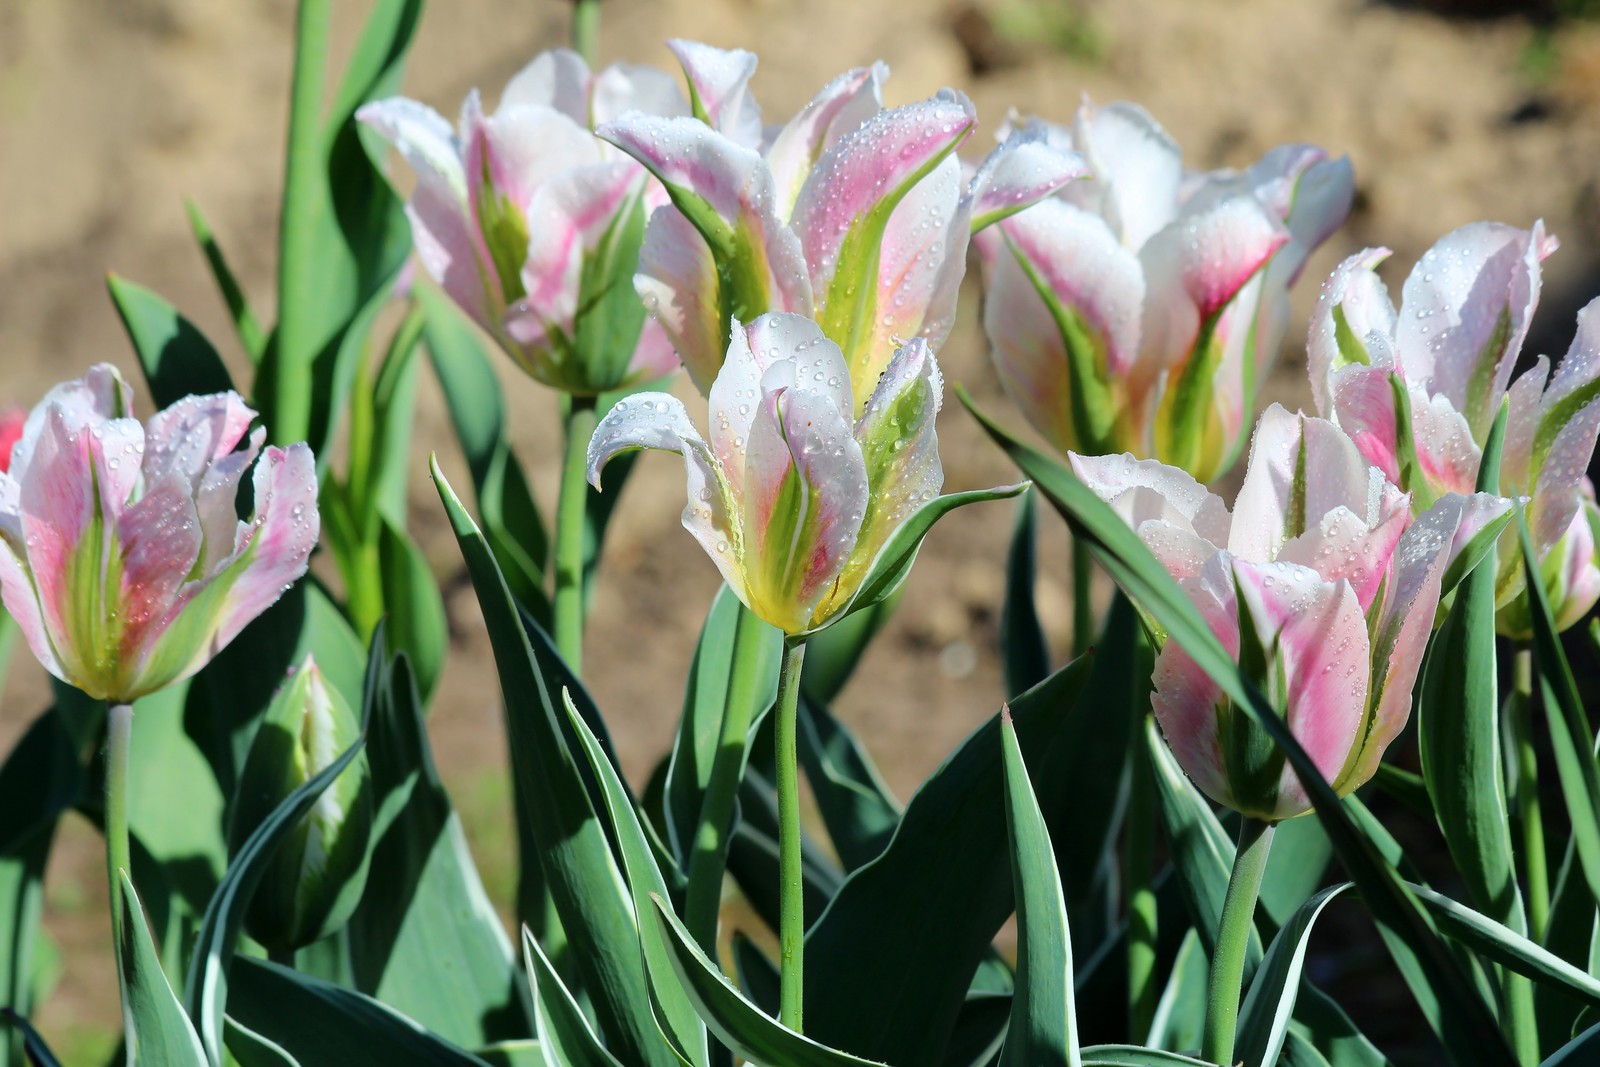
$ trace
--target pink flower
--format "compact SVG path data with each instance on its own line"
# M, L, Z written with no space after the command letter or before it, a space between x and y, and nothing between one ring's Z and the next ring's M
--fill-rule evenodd
M1124 450L1160 458L1207 482L1233 465L1259 385L1277 357L1288 319L1287 293L1310 254L1345 218L1354 192L1350 165L1307 145L1280 146L1244 172L1185 173L1177 145L1144 109L1127 103L1098 108L1085 101L1071 130L1032 119L1021 127L1024 134L1085 158L1090 174L980 236L977 242L987 277L984 323L997 369L1008 392L1030 422L1058 448L1097 454Z
M1584 616L1600 593L1597 583L1577 579L1583 565L1593 566L1592 541L1574 526L1581 518L1584 476L1600 427L1600 300L1580 310L1574 343L1555 371L1543 355L1513 382L1512 374L1538 300L1542 261L1559 246L1538 222L1530 231L1483 221L1454 230L1423 255L1404 284L1398 313L1375 269L1389 254L1387 249L1368 249L1342 262L1324 286L1308 339L1308 369L1318 409L1346 429L1369 462L1411 493L1415 510L1444 493L1469 491L1476 484L1484 442L1503 399L1510 398L1499 491L1507 496L1527 498L1527 519L1553 604L1568 626ZM1520 546L1512 535L1501 545L1497 589L1501 631L1512 637L1527 634ZM1591 546L1587 562L1572 556L1582 544Z
M648 320L631 286L647 216L663 196L639 166L596 138L590 129L628 110L657 114L688 114L689 107L670 75L653 68L617 65L592 75L581 57L568 50L543 53L509 81L493 114L485 115L475 90L464 103L457 134L443 117L424 104L398 97L364 105L357 117L393 143L418 176L407 209L418 254L425 271L535 379L557 388L586 395L647 382L673 371L679 363L662 331Z
M131 416L131 392L114 367L100 363L81 378L55 387L29 415L7 472L0 475L0 591L35 655L52 674L94 697L125 704L196 672L304 573L319 531L315 461L306 444L262 450L263 429L246 435L255 414L234 392L184 398L142 424ZM253 477L254 512L246 522L236 518L238 482L260 453Z
M1353 442L1332 422L1289 413L1275 404L1263 414L1253 437L1247 473L1232 511L1183 470L1131 456L1070 457L1079 478L1118 511L1187 593L1217 636L1273 704L1341 796L1366 782L1410 713L1411 695L1451 562L1480 556L1509 520L1510 502L1487 494L1447 495L1413 520L1409 497L1364 459ZM1167 741L1186 772L1213 799L1248 815L1276 822L1310 810L1306 792L1280 753L1175 641L1167 640L1156 658L1154 709Z
M751 320L766 312L789 312L813 318L844 356L858 404L863 402L906 339L921 338L936 350L950 330L970 234L1016 211L1084 172L1081 160L1026 137L1004 145L967 181L955 153L977 125L971 101L952 90L902 108L884 109L880 90L888 69L881 64L849 71L830 82L803 110L766 141L750 136L758 126L728 119L726 97L705 90L708 83L737 84L741 107L750 107L745 87L755 59L712 78L701 50L673 42L696 97L694 118L631 113L598 129L600 135L640 161L662 182L672 202L652 215L641 256L637 286L652 314L666 331L699 389L708 392L723 362L727 322Z
M22 435L28 412L20 408L11 408L0 413L0 473L10 469L12 452Z

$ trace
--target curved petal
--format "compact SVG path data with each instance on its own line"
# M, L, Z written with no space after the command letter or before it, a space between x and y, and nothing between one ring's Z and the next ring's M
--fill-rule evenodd
M1219 551L1228 541L1231 518L1225 504L1185 471L1153 460L1137 459L1131 454L1092 457L1072 453L1068 457L1075 473L1084 484L1109 504L1136 532L1152 521L1167 522L1193 531Z
M1277 554L1278 561L1297 564L1316 571L1326 581L1349 581L1363 612L1369 610L1383 587L1395 549L1411 519L1408 500L1403 495L1374 528L1345 506L1338 506L1322 516L1316 527L1285 543Z
M656 319L647 317L641 327L639 340L628 366L626 377L618 388L631 388L660 379L679 369L681 362L677 353L661 325Z
M753 148L760 144L762 137L760 111L748 89L748 83L757 66L757 55L741 49L725 50L693 41L674 39L667 42L668 47L680 61L691 90L691 106L696 117L741 144Z
M19 483L26 477L39 438L51 420L51 412L59 409L67 429L77 430L95 425L110 419L127 416L132 411L132 391L115 366L106 362L92 365L82 377L57 384L28 412L20 438L13 447L9 472Z
M587 128L591 125L589 100L591 76L587 63L577 52L563 47L541 53L514 75L504 87L498 105L500 111L515 107L533 105L556 110L581 127Z
M971 179L967 195L971 200L971 227L975 233L1042 201L1052 193L1091 172L1087 163L1077 152L1064 151L1052 144L1048 135L1041 127L1024 127L1007 137L986 157Z
M1152 709L1166 742L1183 769L1203 793L1222 804L1232 803L1219 729L1219 710L1228 700L1219 687L1176 641L1168 639L1156 655L1153 674ZM1230 657L1238 658L1239 632L1231 581L1206 580L1198 575L1180 580L1180 584ZM1226 554L1218 554L1221 562L1205 569L1208 576L1219 570L1226 573Z
M1320 415L1342 421L1336 412L1332 382L1334 375L1348 365L1369 365L1391 370L1392 348L1386 341L1394 337L1396 314L1376 267L1391 255L1387 248L1369 248L1342 261L1323 285L1312 319L1307 342L1307 369L1315 405Z
M718 296L716 263L711 248L693 224L676 208L669 205L657 209L649 219L634 285L648 312L669 340L699 391L708 392L722 364L724 328Z
M230 391L206 396L187 396L155 414L147 423L142 440L142 469L147 484L152 485L169 476L179 477L193 495L212 464L233 452L244 438L256 414L237 393Z
M1181 321L1193 318L1192 330L1167 330L1169 350L1186 351L1200 322L1216 314L1290 237L1280 222L1252 197L1229 196L1191 200L1179 218L1154 235L1140 252L1152 293L1187 302L1193 309Z
M1419 463L1433 498L1448 492L1471 494L1475 489L1482 453L1465 418L1442 393L1428 396L1413 388L1409 393L1412 421L1411 430Z
M1378 468L1390 483L1399 484L1402 479L1399 416L1396 411L1394 372L1379 366L1350 365L1333 372L1330 383L1330 399L1340 427L1349 436L1368 463ZM1421 403L1417 396L1412 395L1413 405Z
M240 525L237 509L238 487L243 475L255 461L265 441L265 428L258 428L251 435L246 447L217 458L201 478L195 494L195 506L203 542L202 556L199 561L199 573L212 574L222 562L236 550Z
M1086 100L1078 111L1074 128L1074 145L1089 162L1095 181L1069 188L1074 196L1098 196L1097 210L1107 219L1126 247L1137 250L1176 217L1182 169L1179 147L1169 134L1139 105L1123 102L1097 108Z
M1310 166L1299 172L1294 181L1289 210L1284 218L1291 235L1291 243L1279 257L1284 259L1285 285L1292 285L1297 281L1311 251L1318 247L1344 223L1354 202L1355 187L1353 169L1349 157L1328 160L1320 149L1309 149L1316 154L1304 157L1312 160ZM1294 146L1303 151L1310 146ZM1292 248L1293 256L1286 255Z
M117 524L116 533L121 560L120 588L116 591L122 621L117 661L128 684L109 695L123 699L138 691L149 691L172 679L157 680L157 685L134 685L128 669L142 663L149 648L173 618L172 608L201 558L203 535L191 484L182 473L174 469L150 484L144 496L126 509Z
M882 84L888 77L888 67L880 61L867 68L856 68L833 79L792 119L777 134L765 154L773 174L778 217L785 219L790 217L800 190L819 158L844 136L857 128L882 109Z
M236 560L223 563L223 569L242 568L229 590L207 659L225 646L246 626L281 597L305 572L320 532L320 518L317 505L318 486L313 453L304 443L298 443L282 449L269 445L256 465L253 477L254 511L249 521L240 527Z
M1531 532L1541 551L1554 544L1567 530L1578 511L1582 478L1592 459L1600 425L1600 331L1600 298L1580 310L1575 338L1540 400L1538 427L1533 438L1529 474L1535 478L1529 517Z
M691 116L690 106L672 75L651 66L618 63L609 66L595 77L592 92L590 125L595 128L612 121L631 111L664 116Z
M17 623L32 653L51 675L70 684L72 679L56 656L54 645L42 614L34 582L25 559L7 536L0 539L0 596L6 610Z

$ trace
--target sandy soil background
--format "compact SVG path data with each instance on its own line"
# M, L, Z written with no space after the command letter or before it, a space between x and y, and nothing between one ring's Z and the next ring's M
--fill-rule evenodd
M604 56L670 65L662 40L675 35L757 50L762 60L754 85L769 122L792 113L835 72L882 57L891 66L890 103L910 102L951 84L972 94L984 125L969 151L981 152L1009 108L1067 121L1081 94L1143 102L1181 142L1192 166L1245 166L1274 143L1301 139L1353 157L1360 191L1350 223L1314 258L1296 295L1296 322L1268 397L1306 406L1301 332L1320 278L1345 254L1378 243L1396 250L1385 273L1396 288L1415 257L1443 232L1480 217L1526 225L1541 216L1565 245L1547 264L1546 288L1530 351L1564 352L1576 309L1600 291L1600 26L1564 25L1542 46L1526 11L1490 18L1440 17L1434 10L1341 0L1082 1L977 0L953 6L937 0L614 0L604 6ZM102 285L108 269L160 290L237 359L218 298L184 227L182 196L201 204L259 310L269 312L294 5L285 0L0 0L0 403L30 404L50 384L100 359L135 367ZM836 711L862 735L902 797L999 702L996 627L1010 508L997 504L956 514L930 537L895 623L880 639ZM588 673L632 779L641 781L667 747L694 638L718 580L678 523L683 479L676 459L647 456L632 480L617 520L589 634ZM454 450L435 388L427 383L417 427L413 526L447 587L456 642L430 725L493 892L505 900L513 883L503 742L489 650L457 555L419 461L428 449ZM68 965L38 1022L73 1063L108 1051L117 1022L98 836L72 820L54 857L45 920ZM405 91L451 115L472 85L489 97L536 51L565 41L568 7L556 0L434 0L410 63ZM552 400L503 365L520 451L535 465L536 491L552 499L558 442ZM1013 474L958 408L940 422L948 487L965 488L1011 480ZM1006 411L977 327L978 294L970 284L956 331L941 355L948 374L995 411ZM19 654L0 711L0 751L48 700L41 672ZM1070 615L1063 531L1049 522L1040 602L1060 651ZM336 6L335 57L347 50L368 5L351 0Z

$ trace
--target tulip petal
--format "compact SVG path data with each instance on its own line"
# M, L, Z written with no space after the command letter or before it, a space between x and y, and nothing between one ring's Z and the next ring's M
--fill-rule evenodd
M649 218L634 284L653 321L661 328L700 392L708 392L717 376L722 358L725 320L721 318L716 261L710 247L688 219L671 205L657 209Z
M187 485L192 496L213 463L234 451L247 432L256 414L237 393L231 392L185 397L151 417L144 431L142 469L147 485L153 485L168 477L177 477Z
M1381 591L1397 544L1410 522L1409 501L1402 494L1374 528L1346 506L1336 507L1322 516L1316 527L1285 543L1277 554L1277 561L1297 564L1316 571L1326 581L1347 580L1350 584L1364 613L1369 609Z
M1470 494L1475 490L1482 452L1466 419L1443 394L1427 396L1414 389L1410 391L1411 433L1421 471L1427 481L1431 497L1436 497L1446 493Z
M1005 221L994 231L1004 240L992 263L983 320L1001 382L1032 424L1060 449L1102 452L1123 443L1130 406L1140 399L1133 386L1124 386L1138 353L1144 280L1136 255L1122 247L1102 218L1058 200L1047 200Z
M591 104L590 127L596 128L619 118L630 111L666 116L691 116L690 106L674 77L652 66L617 63L607 67L594 79Z
M1227 543L1232 520L1225 504L1185 471L1153 460L1135 458L1130 454L1107 456L1084 456L1073 453L1068 456L1076 476L1137 532L1151 521L1165 522L1190 530L1211 544L1215 552Z
M195 493L195 506L204 546L198 569L201 574L211 574L235 551L240 523L237 510L238 486L244 474L256 460L265 440L265 428L258 428L251 435L246 447L217 458L201 478Z
M1137 250L1175 218L1178 206L1178 191L1182 175L1180 151L1175 141L1144 108L1127 102L1096 108L1086 100L1077 113L1072 141L1090 165L1094 181L1068 187L1068 197L1103 214L1126 247Z
M1047 134L1038 127L1029 127L1013 133L990 152L971 179L968 194L972 201L971 226L974 232L984 229L1041 201L1064 186L1091 173L1086 162L1077 152L1064 151L1052 145Z
M1215 315L1290 237L1280 222L1252 197L1230 196L1191 201L1181 216L1154 235L1140 252L1152 293L1171 294L1172 299L1190 304L1190 311L1172 321L1178 324L1192 320L1192 328L1166 330L1167 350L1185 352L1201 322Z
M667 46L679 60L689 84L692 113L696 118L743 145L754 148L760 144L762 137L760 111L748 89L748 83L757 66L757 55L742 49L725 50L693 41L675 39L667 41Z
M1218 729L1218 710L1227 700L1217 683L1190 656L1176 640L1168 639L1156 655L1152 679L1151 707L1165 740L1184 771L1206 795L1224 804L1232 799ZM1178 582L1230 657L1238 659L1239 634L1232 583L1204 579L1198 574ZM1225 569L1225 554L1216 554L1212 559L1221 559Z
M33 578L19 553L20 541L14 546L8 530L8 536L0 539L0 593L5 609L16 622L33 654L50 674L63 681L70 681L69 675L57 658L50 633L43 617ZM3 492L13 494L19 491L14 484Z
M536 106L556 110L585 130L591 125L589 111L590 73L587 63L577 52L563 47L541 53L514 75L504 87L498 105L500 111L523 106Z
M83 376L54 386L28 414L20 438L13 447L9 472L19 483L26 477L38 439L52 419L51 411L59 409L68 428L75 431L115 418L126 417L132 411L132 391L113 364L94 364Z
M1342 413L1336 413L1333 392L1333 377L1346 366L1368 365L1392 371L1392 340L1396 323L1396 313L1376 268L1391 254L1387 248L1369 248L1342 261L1323 285L1311 322L1307 345L1307 369L1315 405L1320 416L1342 422Z
M1424 385L1430 394L1443 395L1466 417L1476 439L1483 439L1506 387L1538 299L1540 284L1540 261L1555 248L1538 222L1530 232L1494 222L1471 223L1445 236L1422 256L1405 282L1396 340L1408 382Z
M121 558L120 587L117 591L121 625L117 662L126 678L133 679L149 645L172 619L171 610L182 587L189 581L201 556L203 535L194 497L194 488L180 471L173 470L149 485L144 496L125 510L115 527ZM110 695L124 700L167 684L172 678L147 678Z
M242 568L229 590L212 646L206 653L207 659L230 642L240 630L275 602L305 571L321 530L316 498L318 490L314 456L305 444L294 444L285 449L267 447L256 465L253 476L254 510L249 522L242 524L237 534L235 560L223 562L224 574L228 569Z
M1340 428L1348 435L1367 462L1378 468L1391 483L1401 484L1403 479L1400 417L1396 410L1395 383L1397 379L1393 371L1377 366L1350 365L1335 371L1330 382L1330 397Z
M1582 479L1593 455L1600 425L1600 331L1600 298L1580 310L1575 338L1541 398L1538 426L1533 438L1528 467L1530 479L1535 477L1529 514L1530 532L1542 552L1562 537L1578 512Z
M765 155L773 174L778 217L786 219L790 217L801 188L820 157L842 138L882 110L882 83L888 79L888 67L880 61L869 68L856 68L833 79L776 135Z

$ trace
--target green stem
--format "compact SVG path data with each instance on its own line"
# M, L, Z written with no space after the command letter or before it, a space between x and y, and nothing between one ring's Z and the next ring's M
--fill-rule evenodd
M588 489L586 474L587 450L597 419L594 397L574 396L568 398L565 419L565 456L561 476L556 520L554 618L556 644L565 662L575 675L581 676L584 615L584 594L583 585L585 525Z
M108 876L110 883L110 898L118 955L122 945L119 871L126 871L132 879L127 808L129 765L133 711L130 704L111 704L106 722L104 831L106 839Z
M600 22L599 0L574 0L572 33L573 47L585 60L591 70L595 70L597 65Z
M1241 826L1235 861L1225 898L1211 970L1201 1058L1216 1064L1232 1064L1244 964L1256 905L1273 834L1273 825L1245 816Z
M760 647L768 631L765 623L741 604L737 617L731 663L717 745L700 811L689 867L684 921L691 934L708 955L714 956L722 889L734 804L745 764L748 736L757 698L756 689L760 681Z
M1095 641L1095 623L1091 593L1093 569L1093 560L1086 540L1077 536L1072 537L1073 609L1073 653L1075 657L1084 654Z
M324 294L318 291L318 273L312 269L321 202L324 169L321 113L327 55L330 0L301 0L298 10L280 234L278 274L279 308L271 386L273 406L270 432L274 441L281 444L306 440L309 434L312 394L311 369L316 353L316 313Z
M776 781L779 829L780 920L780 1023L798 1033L802 1031L803 943L805 930L796 730L800 679L806 647L803 640L786 644L779 681L776 711Z
M1534 941L1542 943L1547 929L1550 907L1550 891L1547 858L1538 785L1538 772L1532 725L1532 658L1530 648L1518 648L1513 663L1513 688L1510 702L1511 724L1516 746L1517 768L1517 805L1521 826L1524 864L1528 894L1527 901L1530 935Z
M1155 1014L1159 992L1156 971L1157 904L1154 888L1154 785L1148 745L1136 742L1130 748L1130 787L1126 834L1126 897L1127 901L1129 1041L1142 1044L1149 1033ZM1144 731L1140 729L1134 735L1141 743Z

